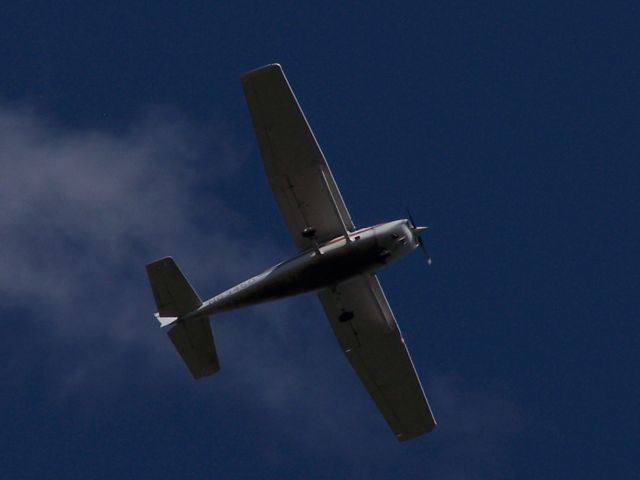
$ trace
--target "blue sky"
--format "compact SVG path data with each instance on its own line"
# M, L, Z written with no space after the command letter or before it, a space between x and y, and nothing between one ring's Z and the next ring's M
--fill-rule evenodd
M406 2L392 8L385 3L299 2L152 2L32 2L4 2L0 19L0 233L0 287L3 333L0 343L1 478L318 478L632 478L638 455L638 199L640 122L638 8L634 2ZM431 226L426 239L435 261L430 269L418 253L380 272L380 280L401 327L439 424L433 434L398 444L339 350L317 299L312 295L213 317L222 372L195 383L158 327L143 265L161 256L173 255L203 297L210 296L295 253L267 183L239 81L240 73L274 61L282 64L330 164L355 223L361 226L402 217L408 205L419 222Z

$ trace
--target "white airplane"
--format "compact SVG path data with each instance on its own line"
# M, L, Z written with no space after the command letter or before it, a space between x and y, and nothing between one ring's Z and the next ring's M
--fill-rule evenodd
M309 292L316 292L342 349L398 440L406 440L431 431L436 424L397 323L375 274L376 270L406 255L420 246L425 250L420 237L426 227L416 226L412 219L402 219L359 229L354 226L325 158L279 64L272 64L244 74L242 83L263 158L268 180L299 252L297 255L203 302L169 256L146 266L158 311L155 315L162 327L171 327L167 333L195 379L211 375L220 369L208 315Z

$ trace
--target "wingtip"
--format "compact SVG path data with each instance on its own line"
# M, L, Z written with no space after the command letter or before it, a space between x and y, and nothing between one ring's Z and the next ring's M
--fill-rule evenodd
M271 63L273 64L268 64L251 70L244 73L240 76L242 81L245 82L258 75L268 72L272 71L276 71L283 72L282 66L278 63Z
M437 423L435 419L431 415L431 421L428 423L418 428L417 429L399 432L395 432L396 439L400 442L404 442L430 433L437 427Z

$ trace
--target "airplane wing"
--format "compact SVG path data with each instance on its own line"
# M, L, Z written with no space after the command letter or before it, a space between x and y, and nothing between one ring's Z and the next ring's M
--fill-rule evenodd
M243 87L263 159L268 180L296 245L300 251L312 247L312 240L301 235L307 227L314 228L319 243L356 229L352 221L324 156L279 64L272 64L247 73L242 76Z
M392 430L400 441L406 440L430 431L437 426L396 321L376 276L372 274L358 277L334 288L322 290L318 295L341 347L345 354Z

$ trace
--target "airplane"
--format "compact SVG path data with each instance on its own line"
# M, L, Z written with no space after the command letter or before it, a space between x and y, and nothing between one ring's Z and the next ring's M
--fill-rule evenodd
M161 327L168 328L168 335L195 379L218 373L220 367L208 316L231 310L316 291L341 348L398 440L404 441L432 431L436 423L395 318L375 273L380 268L408 254L419 247L428 255L420 235L427 229L415 224L411 217L357 229L350 216L326 160L280 65L271 64L241 75L242 85L263 159L268 180L299 254L203 302L170 256L148 264L146 268L157 307L156 317Z

